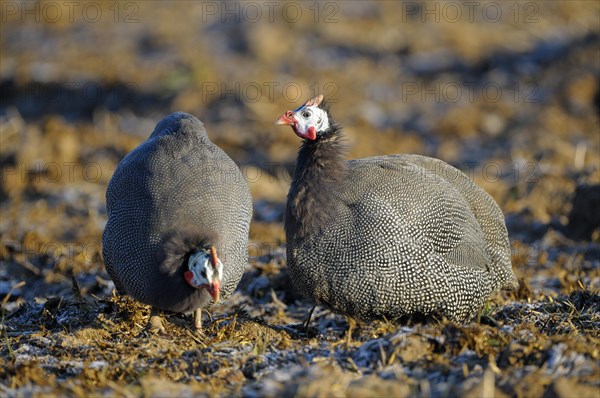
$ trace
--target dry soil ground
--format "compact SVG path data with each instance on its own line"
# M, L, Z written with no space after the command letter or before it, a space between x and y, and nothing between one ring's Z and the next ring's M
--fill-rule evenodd
M2 304L0 339L0 396L9 396L375 396L600 396L600 263L599 200L600 169L599 6L597 1L506 2L289 2L226 3L222 2L32 2L28 13L23 2L1 2L0 109L0 297ZM446 321L358 324L317 307L308 331L299 326L312 306L292 289L286 270L285 245L281 216L298 142L290 130L271 125L277 116L320 91L331 99L335 118L345 126L352 157L405 152L439 157L465 171L497 200L506 215L513 251L513 266L521 285L517 292L494 294L478 320L460 326ZM104 191L117 162L148 135L160 117L176 109L194 113L203 120L212 139L237 161L251 186L255 207L248 269L235 296L206 313L204 337L193 334L188 316L167 314L167 335L148 335L144 329L150 309L125 297L115 297L101 258L101 235L106 218Z

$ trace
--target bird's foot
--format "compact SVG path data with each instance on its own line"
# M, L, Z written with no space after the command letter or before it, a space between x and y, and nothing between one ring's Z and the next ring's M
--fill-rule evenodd
M152 308L149 320L146 326L146 330L151 334L166 334L166 330L163 324L163 321L159 310Z
M348 316L347 318L348 324L348 328L346 332L345 339L345 344L346 350L350 349L351 344L352 340L352 334L355 329L357 325L356 321L352 318Z
M159 334L160 333L164 334L166 333L166 329L165 329L162 321L162 317L158 315L154 315L156 316L151 316L148 323L148 329L151 333L155 334Z

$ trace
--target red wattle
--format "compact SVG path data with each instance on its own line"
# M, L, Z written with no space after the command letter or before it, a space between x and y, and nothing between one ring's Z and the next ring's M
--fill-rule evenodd
M189 271L185 271L187 272L184 272L184 277L187 282L190 286L195 287L192 282L194 277L193 272Z

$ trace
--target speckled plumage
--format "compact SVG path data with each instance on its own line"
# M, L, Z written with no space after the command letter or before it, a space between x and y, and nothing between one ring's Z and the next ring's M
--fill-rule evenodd
M103 237L103 254L106 268L118 290L156 308L177 312L189 312L207 305L211 299L205 289L194 289L185 282L183 274L188 268L187 262L190 252L208 244L215 245L224 268L220 295L225 298L235 290L243 273L247 260L247 242L252 206L249 188L236 164L218 147L209 140L203 125L196 117L182 112L172 114L160 121L148 139L132 151L122 160L110 181L106 194L108 218Z
M416 155L392 155L345 161L340 127L332 123L332 127L313 140L305 140L299 152L296 170L288 196L285 224L288 268L295 287L310 298L336 312L365 320L386 318L392 320L407 315L443 315L458 322L474 318L493 290L516 288L517 282L511 267L509 242L502 212L492 198L460 171L440 160Z

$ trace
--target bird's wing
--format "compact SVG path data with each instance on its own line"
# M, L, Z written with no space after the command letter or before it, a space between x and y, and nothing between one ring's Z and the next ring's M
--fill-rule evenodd
M404 155L411 161L420 166L443 178L455 187L458 192L465 198L481 228L493 270L492 274L494 278L494 288L513 289L518 288L518 282L513 272L511 262L511 252L508 234L503 213L499 206L489 194L475 183L465 174L441 160L417 155Z
M351 171L348 182L357 181L363 185L356 185L348 190L353 192L354 197L346 198L356 224L356 229L362 235L360 240L372 243L382 255L387 252L406 250L408 256L440 254L455 266L485 269L489 266L490 260L487 254L480 227L468 204L458 190L446 180L413 163L399 159L380 157L349 162Z
M510 262L510 246L502 212L494 200L482 189L471 181L464 173L440 160L417 155L391 155L350 162L358 173L370 173L377 177L370 180L383 182L373 184L367 191L377 192L385 200L390 201L400 217L423 232L430 243L434 244L438 252L447 251L445 255L452 263L480 267L487 266L494 280L494 288L514 288L517 284ZM398 194L390 194L395 186Z

